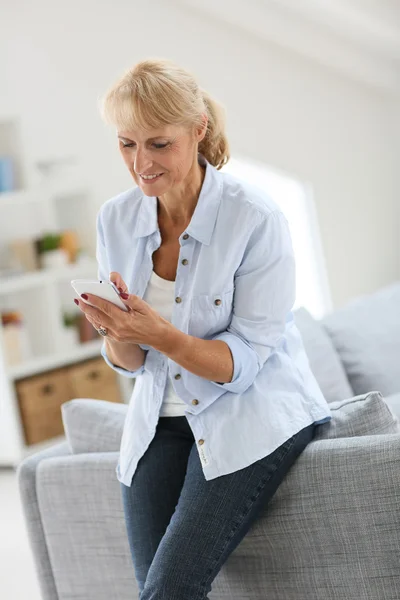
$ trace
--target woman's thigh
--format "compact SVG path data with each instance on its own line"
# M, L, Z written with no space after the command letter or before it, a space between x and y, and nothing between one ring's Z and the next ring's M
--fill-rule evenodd
M166 530L179 499L185 477L189 455L194 443L193 435L185 417L160 417L154 437L147 450L139 462L130 487L121 484L122 496L127 534L139 591L143 589L147 574L159 544Z
M149 570L141 600L205 600L211 589L211 584L228 557L241 541L253 523L271 499L285 476L297 458L313 438L315 433L315 425L310 425L294 435L272 453L249 466L236 472L207 481L204 477L196 446L191 450L185 479L176 510L160 543Z

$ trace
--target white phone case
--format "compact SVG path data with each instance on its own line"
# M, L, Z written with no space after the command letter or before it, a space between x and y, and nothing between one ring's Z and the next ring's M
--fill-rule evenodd
M126 312L129 310L119 297L119 292L115 285L108 281L100 281L84 279L76 279L71 281L71 285L79 297L80 300L92 306L89 301L85 300L80 296L84 293L92 294L111 302Z

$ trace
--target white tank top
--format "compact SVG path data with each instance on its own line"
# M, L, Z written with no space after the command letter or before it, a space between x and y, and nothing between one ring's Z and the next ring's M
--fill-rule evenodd
M164 318L171 322L175 293L174 295L175 281L171 281L161 278L153 270L151 277L143 298L146 302ZM176 394L171 382L170 376L168 374L163 400L160 411L160 416L185 416L186 405Z

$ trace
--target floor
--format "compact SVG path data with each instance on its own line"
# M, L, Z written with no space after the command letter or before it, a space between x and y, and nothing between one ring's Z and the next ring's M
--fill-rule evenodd
M13 468L0 468L0 563L1 567L0 588L0 599L5 600L42 600L27 536L18 489L16 473Z

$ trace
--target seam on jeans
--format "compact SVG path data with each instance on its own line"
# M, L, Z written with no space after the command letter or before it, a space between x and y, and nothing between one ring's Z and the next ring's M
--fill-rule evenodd
M240 521L235 523L226 539L222 550L217 557L212 565L207 572L206 580L200 584L200 588L204 591L208 583L210 575L214 572L216 566L221 557L224 553L234 535L242 524L261 492L265 487L266 483L270 480L277 470L281 462L287 455L293 446L300 431L299 431L290 438L281 446L283 452L279 455L279 459L276 462L276 466L272 473L262 479L258 482L255 493L249 497L251 502L249 507L245 506L244 510L240 511L241 519Z

